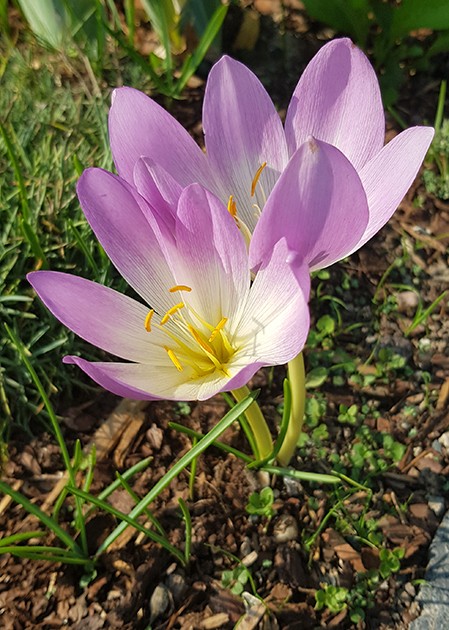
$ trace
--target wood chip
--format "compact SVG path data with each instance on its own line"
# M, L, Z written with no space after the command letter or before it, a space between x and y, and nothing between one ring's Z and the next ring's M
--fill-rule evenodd
M219 628L221 628L230 621L228 614L224 613L218 613L202 621L200 627L206 630L213 630Z
M444 382L441 387L439 393L436 408L438 411L442 411L446 406L449 396L449 376Z

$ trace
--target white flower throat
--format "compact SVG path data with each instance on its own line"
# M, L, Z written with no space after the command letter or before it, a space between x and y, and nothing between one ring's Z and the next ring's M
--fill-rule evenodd
M171 307L160 319L159 323L153 322L154 309L150 309L144 321L145 330L150 333L153 326L164 333L167 337L167 344L163 346L169 358L178 371L183 371L187 366L193 369L196 377L202 377L217 371L229 377L227 366L237 349L232 346L225 328L229 318L223 316L215 325L208 322L198 314L188 302L187 296L183 300ZM188 294L192 291L191 287L184 285L177 285L169 289L170 293Z

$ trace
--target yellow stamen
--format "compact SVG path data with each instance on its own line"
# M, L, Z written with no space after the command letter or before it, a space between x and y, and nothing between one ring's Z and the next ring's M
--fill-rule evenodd
M236 218L237 213L237 209L236 204L234 200L233 195L230 195L227 208L229 212L233 218Z
M166 313L162 318L161 321L161 325L164 325L169 319L171 315L172 315L181 309L185 306L183 302L180 302L169 309Z
M145 319L144 326L147 332L151 332L151 320L154 314L154 309L150 309Z
M169 292L172 293L179 291L184 291L188 292L192 291L191 287L184 285L175 285L169 289Z
M264 169L267 165L267 162L264 162L257 170L255 175L252 181L251 190L251 197L253 197L255 193L256 187L261 174Z
M224 317L223 317L212 332L212 333L208 340L210 344L211 344L218 334L222 329L228 320L228 318Z
M168 356L178 371L183 371L183 368L179 360L175 354L171 349L166 346L164 346L164 350L167 352Z
M188 329L190 333L191 333L195 340L201 347L204 350L209 354L213 354L213 348L210 346L203 340L198 332L192 325L188 324Z

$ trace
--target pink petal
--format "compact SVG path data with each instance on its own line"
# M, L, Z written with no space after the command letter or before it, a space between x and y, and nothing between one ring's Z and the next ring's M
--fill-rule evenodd
M110 142L115 164L119 175L129 183L133 183L134 166L140 157L148 157L158 163L183 186L198 180L199 174L207 180L208 165L204 154L189 134L172 116L154 101L138 90L125 87L114 90L109 117L109 126Z
M164 312L174 304L173 298L167 290L175 284L172 272L167 262L164 247L165 238L161 235L159 227L146 204L129 185L118 177L100 169L87 169L80 178L77 188L79 199L84 213L94 232L111 260L121 274L142 298L154 308Z
M209 76L204 100L203 121L207 154L217 179L222 183L212 190L226 202L230 195L234 196L240 216L250 229L254 228L255 222L253 203L257 203L261 209L264 203L264 193L268 195L287 161L287 152L285 138L280 118L269 96L256 76L242 64L225 56L212 68ZM251 198L251 185L258 169L264 162L268 163L261 175L254 196Z
M346 256L362 236L368 221L368 209L365 192L356 171L342 153L333 146L311 138L299 148L290 161L269 198L257 225L250 246L250 264L252 268L256 267L264 260L268 260L275 244L285 236L288 247L314 270L326 267Z
M369 210L369 221L364 232L359 241L352 251L356 250L369 240L374 234L380 230L390 218L407 192L414 180L425 157L433 138L434 130L429 127L413 127L402 132L390 142L371 160L361 169L359 173L367 195Z
M142 373L146 366L141 364L129 363L118 363L90 362L80 357L68 355L64 357L63 362L67 364L75 364L81 369L98 384L105 389L119 396L136 400L156 400L162 398L153 395L135 385L136 378L135 372Z
M177 284L186 284L193 289L189 294L189 303L211 324L216 325L223 316L233 320L243 305L250 285L250 274L245 242L234 220L225 207L216 197L197 184L193 184L182 191L177 211L175 232L176 248L175 256L177 261L172 266L178 270Z
M344 38L332 41L322 47L306 68L294 92L286 117L285 129L290 155L311 135L339 148L358 170L383 147L385 132L385 121L379 86L375 73L366 56L348 39Z
M144 324L149 308L130 298L104 286L70 274L48 271L38 271L28 274L27 278L48 309L66 326L87 341L121 358L133 361L148 361L152 354L153 343L158 340L158 331L154 331L151 336L145 330Z
M268 262L260 267L254 279L244 313L237 332L236 346L240 345L239 338L247 338L246 344L249 348L254 347L255 355L252 360L256 359L267 365L274 365L286 363L295 357L303 348L307 338L310 320L307 301L309 296L310 282L309 271L305 264L300 268L293 269L289 263L291 256L284 237L275 246L271 257Z

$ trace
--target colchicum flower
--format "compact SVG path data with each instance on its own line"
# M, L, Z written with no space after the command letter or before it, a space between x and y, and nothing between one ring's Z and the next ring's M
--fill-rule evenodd
M94 282L61 272L37 271L29 274L28 279L46 306L65 325L85 340L124 360L119 362L91 362L76 356L66 356L63 362L77 365L99 384L118 395L138 399L204 400L218 392L238 389L244 386L260 367L286 363L300 352L306 340L309 325L308 300L309 281L307 268L289 263L290 254L284 238L279 241L251 284L247 246L231 215L217 198L197 184L190 185L180 194L177 206L170 214L170 227L155 219L152 209L138 193L118 177L100 169L87 169L78 182L78 195L87 220L116 268L147 305Z
M111 146L118 173L159 209L166 222L173 221L169 211L185 186L196 181L219 197L233 215L247 240L254 234L250 265L257 267L281 237L313 270L328 266L359 248L387 222L413 182L433 137L432 128L414 127L402 132L384 147L385 121L378 81L366 56L348 39L337 39L324 45L305 70L294 92L288 109L284 128L272 102L259 80L244 65L225 56L211 69L206 88L203 112L206 153L201 150L182 126L155 102L139 91L129 88L119 88L114 93L109 122Z

